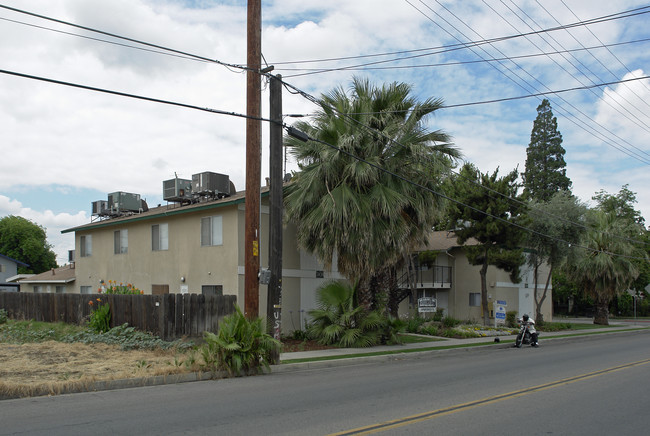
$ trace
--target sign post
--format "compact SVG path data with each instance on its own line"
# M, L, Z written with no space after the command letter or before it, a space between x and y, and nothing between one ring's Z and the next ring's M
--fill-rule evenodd
M494 315L495 322L495 326L496 328L498 324L505 324L507 303L505 300L497 300L496 305L494 310L495 316Z

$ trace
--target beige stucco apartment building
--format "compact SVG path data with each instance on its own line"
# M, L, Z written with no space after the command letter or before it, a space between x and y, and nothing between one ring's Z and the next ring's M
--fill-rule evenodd
M132 214L99 220L63 231L75 234L74 283L66 288L66 292L93 293L111 281L135 286L147 293L194 293L236 295L238 304L243 307L244 295L244 229L245 225L244 192L232 196L189 204L170 203ZM418 266L415 281L418 297L436 297L438 307L445 309L445 313L460 319L481 320L479 268L468 264L463 247L458 245L452 232L432 232L429 246L421 249L436 251L435 262ZM329 271L314 257L298 248L295 226L286 224L283 233L282 318L284 332L303 328L307 317L307 311L316 307L316 289L330 279L344 279L335 269ZM521 283L513 284L506 273L491 266L488 271L489 302L506 301L508 310L534 314L531 276L525 269ZM261 203L260 266L268 267L268 192L263 188ZM266 315L267 285L260 285L260 315ZM549 292L543 311L546 321L551 319L551 296ZM400 306L401 314L409 311L409 297Z

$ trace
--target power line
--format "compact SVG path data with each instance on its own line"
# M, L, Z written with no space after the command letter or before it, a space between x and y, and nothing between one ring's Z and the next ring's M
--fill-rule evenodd
M450 66L460 65L477 64L502 61L514 59L525 59L537 57L592 50L604 48L639 43L650 41L650 38L641 39L609 44L604 44L588 47L561 50L557 51L528 54L489 59L484 59L465 61L448 62L431 64L421 64L399 65L379 67L345 67L346 71L388 70L407 69L424 68ZM322 68L294 68L280 67L275 69L277 71L322 71Z
M163 104L181 107L218 114L269 122L271 120L264 118L251 116L244 114L203 107L177 102L149 97L101 88L84 85L37 76L11 71L0 69L0 73L39 81L61 85L81 89L108 94L136 99Z
M303 141L307 140L319 143L345 154L354 159L364 163L376 169L433 194L447 200L464 207L517 228L526 232L552 240L564 243L571 247L575 247L596 253L600 253L623 258L645 260L645 258L625 255L602 250L595 249L570 242L563 239L540 232L521 225L515 222L505 219L462 202L402 176L392 171L386 169L377 164L368 161L348 151L322 140L312 137L307 134L296 129L293 129L290 134L297 137Z

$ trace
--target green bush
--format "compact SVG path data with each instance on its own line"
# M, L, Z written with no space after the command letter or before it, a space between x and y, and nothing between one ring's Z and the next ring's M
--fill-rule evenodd
M380 342L383 344L402 344L399 334L405 331L406 327L406 323L400 319L390 316L386 316L388 317L384 317L381 328L382 332Z
M88 327L93 331L97 333L101 333L106 332L110 330L110 323L111 315L109 303L101 304L101 298L96 298L97 306L95 309L95 304L92 300L88 303L93 308L89 318Z
M60 341L69 343L78 342L86 344L101 343L112 345L119 345L122 350L126 350L143 349L147 350L164 349L162 350L176 348L182 351L191 348L194 344L182 342L179 340L171 342L165 341L150 333L137 330L125 323L120 326L117 326L103 333L99 333L91 330L86 330L76 333L67 335L61 338Z
M536 329L541 331L548 332L552 332L566 330L571 330L573 327L571 323L565 322L545 322L536 326Z
M265 323L260 317L253 320L246 319L238 305L234 313L224 318L216 335L210 332L204 332L205 343L200 347L200 352L203 358L205 366L211 371L220 370L225 370L234 376L253 371L259 372L263 366L269 369L273 354L279 353L281 346L281 342L273 338L265 332Z
M0 309L0 324L5 324L8 320L8 314L6 310L4 309Z
M438 322L442 321L442 320L444 316L444 308L437 308L433 318L434 321Z
M457 319L450 316L446 316L442 321L442 326L449 329L453 328L463 323L462 322L462 321Z
M439 334L439 330L437 326L430 324L428 325L424 325L420 327L419 332L419 333L432 336L438 336Z
M308 330L310 337L325 345L335 345L348 348L369 347L377 344L380 340L382 327L385 323L384 318L377 312L365 312L363 307L355 305L356 288L339 281L331 281L317 290L317 301L319 308L308 312L312 319Z
M411 333L419 333L419 330L422 324L426 323L426 319L422 318L423 317L416 316L416 317L407 319L405 328L406 332Z
M505 322L507 327L513 328L517 328L518 327L517 320L517 311L507 311L506 314L506 320Z

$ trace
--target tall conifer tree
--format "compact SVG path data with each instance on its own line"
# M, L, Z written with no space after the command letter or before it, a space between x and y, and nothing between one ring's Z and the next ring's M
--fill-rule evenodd
M524 193L536 200L543 202L549 201L554 194L561 190L569 190L572 183L566 175L566 163L564 159L565 150L562 146L562 136L557 127L557 120L554 116L548 99L544 99L537 109L538 114L534 122L530 143L526 151L527 155L525 167L525 171L522 175L524 183Z

